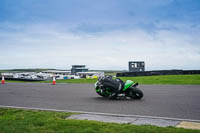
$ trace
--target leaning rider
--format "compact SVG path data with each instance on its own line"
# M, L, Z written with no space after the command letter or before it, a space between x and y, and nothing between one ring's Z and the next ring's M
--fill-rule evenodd
M109 88L111 90L112 94L109 96L113 97L116 97L117 95L121 90L123 86L123 81L119 79L113 80L111 76L106 76L108 77L104 77L103 80L103 85L105 88Z

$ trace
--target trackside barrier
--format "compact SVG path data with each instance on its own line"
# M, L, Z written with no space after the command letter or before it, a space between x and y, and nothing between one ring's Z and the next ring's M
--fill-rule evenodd
M126 77L141 76L146 76L161 75L178 75L193 74L200 74L200 70L159 70L157 71L151 71L135 72L124 72L118 73L117 72L116 77Z

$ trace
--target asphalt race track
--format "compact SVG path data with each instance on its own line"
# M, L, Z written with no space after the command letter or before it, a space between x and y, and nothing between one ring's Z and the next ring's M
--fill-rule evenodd
M0 105L38 108L57 109L64 110L83 111L90 112L111 113L115 114L138 115L176 118L187 119L200 120L200 86L196 85L140 85L139 87L144 93L144 98L140 100L112 100L103 98L97 95L93 87L93 84L60 84L54 85L42 83L8 83L4 85L0 85Z

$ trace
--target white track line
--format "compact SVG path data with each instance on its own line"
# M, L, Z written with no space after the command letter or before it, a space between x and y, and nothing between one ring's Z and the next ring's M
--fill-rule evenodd
M66 110L54 109L38 108L26 107L12 106L8 106L0 105L0 107L5 108L11 108L22 109L35 110L48 111L63 112L67 112L80 113L84 114L99 115L113 116L118 117L133 117L142 118L157 119L169 120L180 121L185 121L196 122L200 122L200 120L187 119L175 118L163 117L147 116L137 115L133 115L117 114L106 113L92 112L78 111Z

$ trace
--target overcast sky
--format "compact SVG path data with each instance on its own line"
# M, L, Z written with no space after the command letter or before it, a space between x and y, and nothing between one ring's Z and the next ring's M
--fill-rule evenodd
M128 61L145 61L146 66L146 70L177 69L200 69L200 0L0 0L0 69L29 68L47 68L70 69L71 65L80 64L87 65L88 69L124 70L128 70Z

